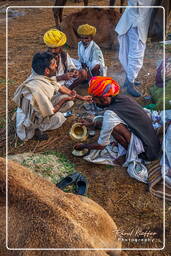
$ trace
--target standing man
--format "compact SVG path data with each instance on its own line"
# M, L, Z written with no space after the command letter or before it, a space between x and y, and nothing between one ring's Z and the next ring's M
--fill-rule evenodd
M135 81L141 68L142 68L144 56L146 45L147 36L150 23L151 15L153 8L147 7L142 8L142 6L152 6L155 4L155 0L128 0L128 5L117 25L115 30L118 34L119 46L120 44L119 53L119 59L126 73L126 79L124 85L127 89L127 93L135 97L141 96L141 94L136 90L134 86L141 84ZM130 7L128 6L133 6L135 7Z

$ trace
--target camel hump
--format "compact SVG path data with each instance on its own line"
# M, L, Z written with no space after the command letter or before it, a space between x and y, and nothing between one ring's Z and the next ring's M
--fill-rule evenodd
M60 25L61 29L67 36L67 43L70 47L77 48L77 43L78 45L79 38L76 32L79 25L85 24L89 23L89 25L95 26L97 31L96 36L95 34L94 40L99 46L103 48L110 49L117 47L118 44L117 35L114 29L120 17L121 16L119 12L114 9L90 8L86 8L79 11L78 11L69 15L65 17Z
M8 161L8 189L9 193L8 210L8 231L9 237L8 246L11 248L120 248L121 244L118 238L116 225L112 219L102 207L90 199L85 197L63 192L50 182L37 175L30 170L13 161ZM1 196L5 197L5 183L6 179L5 174L5 159L0 158L0 180ZM5 227L4 210L4 206L2 203L0 211L1 226ZM88 253L83 255L103 256L108 255L106 252L94 251L94 254ZM82 256L83 252L79 251L78 256ZM48 255L54 255L49 252ZM40 253L41 256L45 255ZM66 255L61 253L60 255Z

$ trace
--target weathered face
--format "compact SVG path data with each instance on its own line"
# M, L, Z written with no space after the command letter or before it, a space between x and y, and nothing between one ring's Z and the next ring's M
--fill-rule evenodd
M107 97L103 96L93 96L93 101L97 106L102 107L106 107L111 104L112 97L110 96L105 96Z
M90 43L92 40L92 36L81 36L81 40L84 46L87 47Z
M61 47L57 47L55 48L48 48L48 52L52 53L53 55L54 53L54 56L60 55L59 54L61 51Z
M46 68L45 71L45 75L49 77L57 75L56 74L57 68L57 64L55 58L53 58L50 63L50 64L49 68Z

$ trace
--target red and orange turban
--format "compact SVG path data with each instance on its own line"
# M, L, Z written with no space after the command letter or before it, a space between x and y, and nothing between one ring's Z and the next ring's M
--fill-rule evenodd
M96 96L115 96L119 93L120 89L120 87L118 83L110 77L108 77L96 76L92 78L89 83L88 93L91 95Z

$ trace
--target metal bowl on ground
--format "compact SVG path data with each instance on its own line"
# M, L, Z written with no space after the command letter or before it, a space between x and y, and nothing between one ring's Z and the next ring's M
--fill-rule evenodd
M86 155L89 151L89 150L85 148L86 149L80 150L76 150L75 148L72 152L73 155L76 156L81 157Z
M88 133L89 137L92 137L96 135L96 134L95 130L89 130Z
M80 123L76 123L74 124L73 124L70 130L69 134L72 139L79 141L84 141L86 140L88 136L88 132L87 127L83 125Z

